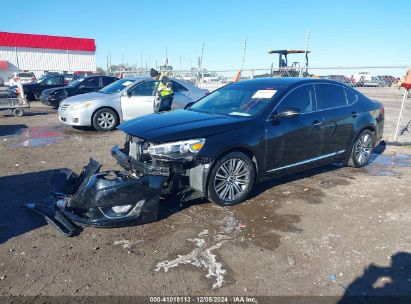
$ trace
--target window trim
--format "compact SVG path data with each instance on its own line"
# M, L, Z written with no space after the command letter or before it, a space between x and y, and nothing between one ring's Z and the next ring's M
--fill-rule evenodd
M336 109L349 106L353 104L348 104L348 101L346 93L344 89L345 89L345 87L337 83L316 83L318 84L314 84L314 88L317 85L326 85L337 86L343 89L344 90L344 94L346 103L345 105L335 107L331 107L323 109L318 110L318 98L317 101L317 107L316 105L317 112L325 111L327 110Z
M158 80L154 80L148 79L144 81L141 81L137 83L126 91L128 92L126 93L130 94L130 97L134 97L132 96L139 97L148 97L145 95L131 95L131 91L138 87L139 86L150 82L157 83L155 82L159 83L159 81ZM156 96L155 91L153 96L152 94L150 97Z
M314 84L315 83L303 83L305 84L301 84L296 87L295 87L288 92L287 92L285 96L283 96L269 115L266 121L271 121L270 117L274 114L286 97L290 94L297 89L301 88L301 87L310 85L312 86L314 90L315 104L314 103L315 110L309 112L301 113L300 115L308 114L312 113L317 112L317 97L316 90Z

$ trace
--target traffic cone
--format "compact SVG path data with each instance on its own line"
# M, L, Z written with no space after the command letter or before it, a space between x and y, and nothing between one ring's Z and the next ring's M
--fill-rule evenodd
M238 82L241 78L241 70L238 70L232 81L233 82Z

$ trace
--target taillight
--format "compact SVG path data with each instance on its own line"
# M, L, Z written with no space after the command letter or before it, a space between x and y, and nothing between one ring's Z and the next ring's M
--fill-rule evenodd
M385 114L385 110L383 105L381 105L381 110L380 108L381 114L384 118Z

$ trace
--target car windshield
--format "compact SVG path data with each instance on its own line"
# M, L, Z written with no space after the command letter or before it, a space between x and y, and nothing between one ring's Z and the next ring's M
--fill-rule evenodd
M41 83L44 79L48 77L50 75L45 75L41 76L41 77L37 79L36 83Z
M134 80L132 79L121 79L117 81L116 81L100 90L99 92L107 94L113 94L117 93L121 91L133 83L134 83Z
M82 78L78 79L69 83L67 86L68 87L77 87L84 79L85 78Z
M266 86L261 86L238 84L226 86L206 96L190 107L189 110L201 112L220 114L232 116L240 116L244 117L256 115L264 109L270 104L277 90Z

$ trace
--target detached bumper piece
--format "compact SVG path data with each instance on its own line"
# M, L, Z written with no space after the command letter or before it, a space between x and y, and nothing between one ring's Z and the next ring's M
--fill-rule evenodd
M47 221L56 227L67 236L73 236L79 227L87 226L100 227L117 227L147 223L157 220L159 198L167 176L149 175L138 177L129 172L109 171L99 172L101 164L92 159L79 176L70 170L63 169L52 177L52 192L55 199L52 204L31 204L26 206L43 215Z

